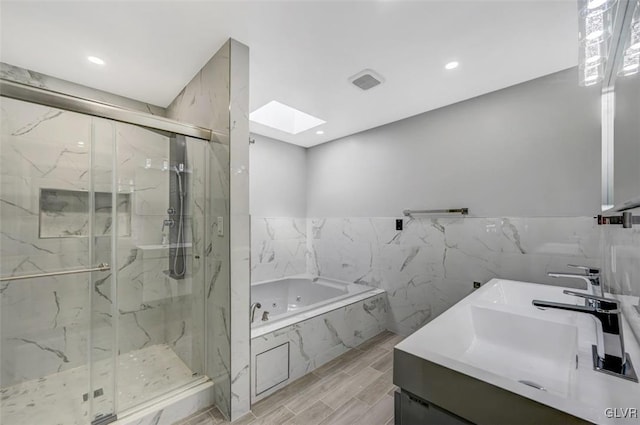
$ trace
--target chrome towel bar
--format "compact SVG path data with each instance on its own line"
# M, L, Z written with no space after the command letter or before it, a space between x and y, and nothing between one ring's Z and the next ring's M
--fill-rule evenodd
M92 272L97 271L107 271L111 268L109 264L105 263L102 263L97 266L93 268L70 270L55 272L37 274L17 276L0 277L0 282L18 280L46 277L75 274Z
M469 209L467 208L460 208L456 209L444 209L422 210L413 210L407 209L403 210L403 216L410 216L413 214L455 214L468 215Z

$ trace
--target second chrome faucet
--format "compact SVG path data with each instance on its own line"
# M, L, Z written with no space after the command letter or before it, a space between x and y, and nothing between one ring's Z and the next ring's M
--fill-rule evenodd
M604 294L603 287L601 283L600 269L592 267L579 265L568 264L567 267L575 269L582 270L584 273L571 273L551 272L547 273L549 277L558 278L564 278L579 279L585 281L592 295L603 298ZM585 304L593 306L594 304L592 300L587 299Z
M590 314L598 321L602 336L602 340L598 338L598 344L592 347L593 366L595 370L638 383L638 378L630 359L625 350L623 332L622 315L618 300L605 297L601 282L599 269L585 266L569 265L569 267L583 270L585 274L561 273L547 273L551 277L565 277L585 280L589 284L590 294L566 290L562 293L586 299L584 306L539 300L533 300L531 304L541 309L555 309Z

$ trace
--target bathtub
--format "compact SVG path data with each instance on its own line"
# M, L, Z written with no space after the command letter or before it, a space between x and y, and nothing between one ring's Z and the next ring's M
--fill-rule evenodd
M300 277L294 277L255 283L251 285L251 303L260 303L262 307L255 310L254 321L251 325L252 331L252 338L298 321L303 320L383 292L382 290L364 285L338 281L324 278Z
M251 401L254 403L332 360L386 329L387 309L386 291L364 285L342 282L323 278L292 277L282 279L251 284L251 303L261 303L261 308L256 309L251 329ZM267 311L268 320L261 320Z

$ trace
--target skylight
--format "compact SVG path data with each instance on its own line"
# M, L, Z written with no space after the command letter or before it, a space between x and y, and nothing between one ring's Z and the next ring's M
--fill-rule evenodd
M325 121L274 100L259 108L250 114L250 120L257 123L294 135L318 126L325 123Z

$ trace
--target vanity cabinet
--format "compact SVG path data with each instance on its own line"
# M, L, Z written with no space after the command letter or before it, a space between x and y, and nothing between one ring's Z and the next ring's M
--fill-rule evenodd
M408 425L427 424L450 425L465 425L471 423L433 404L405 391L397 390L394 395L395 403L394 413L395 425Z
M396 348L394 352L393 381L400 388L395 395L395 425L447 425L451 424L532 425L553 425L589 424L590 422L540 403L528 398L414 355Z

